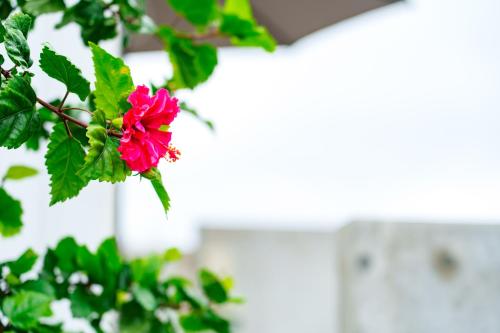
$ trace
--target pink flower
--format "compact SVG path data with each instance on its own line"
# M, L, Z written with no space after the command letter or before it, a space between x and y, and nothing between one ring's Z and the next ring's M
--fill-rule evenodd
M170 145L172 133L168 131L168 127L179 112L178 99L170 97L166 89L159 89L155 96L149 97L149 89L142 85L137 87L135 91L130 94L128 101L132 106L130 110L123 116L123 133L118 150L121 154L121 158L125 161L129 168L134 171L143 172L157 166L160 159L164 157L168 153L171 160L173 154L178 156L178 151Z

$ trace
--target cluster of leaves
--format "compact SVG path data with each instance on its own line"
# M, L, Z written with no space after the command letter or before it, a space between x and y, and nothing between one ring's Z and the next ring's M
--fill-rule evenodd
M37 272L33 269L39 257L33 250L28 250L16 260L0 264L0 331L5 332L34 333L59 333L66 332L63 325L54 321L51 304L65 300L69 301L72 317L86 320L96 333L110 332L106 327L119 327L120 332L166 333L208 331L223 333L230 332L230 323L217 313L219 306L225 303L239 301L228 296L231 285L231 279L220 279L213 273L205 269L200 270L198 276L202 292L196 294L192 289L192 282L182 277L164 277L163 271L165 266L181 258L179 251L173 248L162 254L126 261L120 257L114 239L108 239L101 244L95 253L83 245L79 245L73 238L65 238L54 248L47 251L42 260L42 268ZM111 317L107 314L118 314Z
M236 46L258 46L270 51L275 49L275 41L265 28L257 24L253 16L249 0L226 0L222 6L217 0L166 0L173 11L192 26L193 32L178 31L173 26L157 25L146 15L145 0L81 0L68 7L64 0L4 0L0 7L0 15L4 19L0 24L0 40L13 67L7 70L6 59L0 53L0 147L15 149L24 145L29 149L38 150L44 140L49 140L46 165L51 178L51 205L76 196L92 180L115 183L124 181L131 173L117 151L119 143L121 119L130 106L125 99L135 87L129 69L120 58L112 56L94 43L115 37L118 25L123 25L128 33L145 33L155 35L163 42L173 68L173 76L162 85L173 93L179 89L192 89L209 79L217 64L217 46L203 40L214 37L228 38ZM93 91L90 83L72 62L46 45L41 52L39 66L50 77L61 82L65 87L65 92L58 100L48 103L40 99L31 85L33 62L27 40L28 34L39 15L62 11L62 21L55 27L60 28L72 22L80 25L82 40L91 47L96 79ZM160 172L154 169L143 175L150 180L166 212L170 206L168 194L162 184ZM80 120L79 108L69 107L66 102L68 94L75 94L92 115L89 125ZM181 109L197 117L213 130L213 124L199 115L197 111L182 102ZM42 105L37 109L37 103Z
M94 110L88 125L71 116L64 106L68 94L73 93L83 102L91 95L90 83L82 76L81 71L65 57L57 53L46 45L40 55L40 68L50 77L61 82L67 91L58 107L37 98L31 85L29 68L32 64L26 42L26 35L31 22L30 16L18 12L2 23L5 28L4 40L8 56L16 66L12 71L2 70L4 80L0 94L0 145L9 148L17 148L24 144L31 148L39 146L40 137L48 137L48 150L45 156L47 169L51 177L51 205L76 196L90 181L95 180L114 183L124 181L131 173L117 150L119 144L120 128L115 128L114 123L121 118L130 107L126 99L134 87L129 68L124 63L122 59L113 56L95 44L90 44L94 62L96 82L91 98ZM161 182L161 174L153 169L149 176L166 210L169 206L169 198ZM51 133L47 132L46 123L54 123ZM39 110L34 107L37 100L45 107ZM11 35L20 37L12 40Z

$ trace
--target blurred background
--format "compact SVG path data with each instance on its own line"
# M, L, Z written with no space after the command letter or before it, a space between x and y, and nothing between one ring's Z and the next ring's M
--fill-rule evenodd
M69 233L94 247L104 238L116 233L122 250L129 258L177 246L188 256L183 272L206 265L223 275L235 276L235 292L244 296L247 304L229 309L236 333L327 332L355 333L500 332L500 107L500 2L493 0L410 0L391 3L351 1L318 1L318 6L338 6L347 10L341 21L280 47L273 55L254 49L222 48L215 74L210 81L188 95L183 95L202 115L215 123L215 133L189 115L182 115L173 125L173 144L183 152L178 163L161 165L173 205L167 220L149 185L133 179L117 187L96 183L83 190L79 199L48 208L48 175L14 185L10 192L23 201L25 226L20 236L0 241L1 259L13 258L29 246L41 251ZM71 42L78 33L76 26L53 32L56 16L40 17L30 42L34 57L47 39L60 53L67 54L90 78L93 72L88 49ZM161 83L171 72L164 52L136 50L125 54L136 83ZM37 154L2 150L0 173L12 164L43 165L44 150ZM49 99L56 96L57 83L35 76L38 91ZM286 27L278 15L267 18L269 27ZM118 42L104 44L109 51L123 52ZM297 21L314 19L296 12Z

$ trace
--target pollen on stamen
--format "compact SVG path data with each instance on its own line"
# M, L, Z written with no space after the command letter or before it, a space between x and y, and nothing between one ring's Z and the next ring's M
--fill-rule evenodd
M180 157L181 156L181 152L176 148L174 146L170 145L167 150L167 154L165 157L165 158L168 162L173 163L177 161Z

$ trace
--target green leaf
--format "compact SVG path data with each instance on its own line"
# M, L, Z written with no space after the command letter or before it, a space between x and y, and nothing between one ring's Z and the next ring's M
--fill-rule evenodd
M103 40L114 38L118 32L116 28L117 24L116 17L107 15L106 3L104 1L86 0L81 0L65 11L61 22L56 25L56 28L60 28L72 22L74 22L81 27L81 36L84 43L87 46L89 42L97 43Z
M38 16L42 14L55 12L60 11L65 9L65 5L63 0L27 0L23 6L23 10L28 13L34 16Z
M92 52L96 79L95 88L95 101L97 109L101 110L105 113L106 119L110 120L119 117L129 109L130 105L126 100L134 88L134 84L130 75L130 71L121 58L114 57L98 46L90 42Z
M31 291L41 293L49 296L53 298L57 295L56 294L54 287L46 280L40 279L38 280L29 280L23 283L17 287L18 290Z
M39 124L34 132L30 138L26 141L25 145L27 149L32 150L39 151L42 141L49 138L50 134L48 130L48 124L52 124L56 123L59 119L57 115L50 110L44 107L42 107L37 110L40 120ZM52 105L59 105L61 101L59 100L54 100L49 103Z
M0 19L4 19L7 18L13 9L11 2L8 0L4 0L0 1Z
M39 324L36 329L36 333L65 333L65 331L63 331L63 325L61 324L52 325L44 324Z
M28 330L37 326L40 318L51 316L52 312L50 308L50 304L52 300L50 296L36 292L28 291L21 291L21 292L13 296L8 297L4 300L2 308L4 313L9 319L12 325L20 329Z
M215 131L215 128L213 122L204 118L205 117L201 116L197 110L189 106L185 102L181 102L180 105L181 110L186 112L190 114L206 125L211 131Z
M17 13L9 17L4 23L5 31L4 38L5 48L9 57L14 64L26 68L30 68L33 62L30 57L30 50L27 41L27 34L31 26L31 18L27 15L21 13Z
M90 93L90 84L82 75L81 71L65 57L56 53L47 46L44 47L40 56L40 66L43 71L51 77L65 84L68 91L77 94L82 102L83 102Z
M95 311L94 309L94 305L96 302L96 297L89 294L85 291L83 286L79 286L70 294L71 309L73 316L77 318L90 318Z
M205 294L210 300L216 303L225 303L228 299L228 295L226 290L223 284L216 275L206 269L202 269L199 273L199 277L200 283Z
M10 167L9 168L4 177L5 180L18 180L34 176L38 174L38 171L35 169L27 166L19 165L15 165Z
M70 275L78 270L77 255L79 247L74 238L72 237L66 237L59 242L53 252L56 259L57 266L61 272L66 273L65 275L69 276Z
M205 82L213 72L217 64L217 51L215 47L209 44L194 44L192 40L187 38L182 38L176 37L173 31L167 27L161 27L159 30L159 35L164 42L165 48L169 55L174 71L173 78L169 85L174 89L189 88L193 88L199 84Z
M212 330L219 333L230 333L230 326L228 321L215 314L212 310L207 310L202 312L196 312L189 314L181 316L180 321L181 326L187 331L192 331L194 332L199 331Z
M51 199L50 206L58 202L62 202L77 195L83 187L87 185L89 181L80 177L77 173L82 167L84 162L85 153L80 143L75 138L69 137L62 122L55 125L52 134L50 135L47 154L45 155L47 168L48 172L51 176Z
M152 292L148 289L137 284L132 285L132 293L135 299L145 310L149 311L153 311L157 308L157 303L155 297Z
M29 83L25 78L18 76L14 76L8 80L6 85L0 92L0 145L9 148L17 148L27 141L32 134L38 130L39 123L39 117L35 110L36 95Z
M273 52L276 47L276 42L265 27L257 25L254 20L243 19L235 15L225 14L222 17L222 22L220 28L221 33L230 36L232 44L238 46L243 46L260 47L269 52Z
M113 276L117 275L120 271L122 267L122 260L118 251L118 247L114 238L109 238L104 241L99 247L97 251L97 255L100 259L103 266L104 274L108 279Z
M180 319L180 323L183 329L187 331L203 331L209 329L210 327L204 323L203 318L198 315L194 314L189 314L187 315L182 315Z
M4 22L4 25L5 29L9 29L20 30L26 39L29 31L32 27L33 20L32 19L29 15L22 13L16 13L12 15Z
M79 172L82 178L93 179L97 179L100 181L106 181L114 183L124 181L131 172L121 158L117 149L119 145L118 139L108 135L106 127L106 120L104 112L99 110L94 112L92 119L87 129L87 136L89 140L90 147L87 155L85 158L85 163L83 167Z
M15 235L21 231L22 225L22 209L20 201L17 200L11 197L4 189L0 187L0 207L2 207L0 210L0 233L5 237L9 237Z
M99 283L103 281L105 277L104 276L100 261L98 256L90 252L86 246L80 246L77 251L77 256L76 258L78 265L82 271L86 272L88 276L91 281L95 281Z
M150 288L154 288L156 286L161 270L164 266L165 262L161 256L154 255L152 256L136 259L131 262L132 275L134 280L142 286Z
M194 25L200 27L205 27L212 21L216 18L217 14L217 0L167 0L170 5L176 12Z
M163 184L161 174L158 169L152 168L149 170L141 174L144 177L150 180L153 187L157 195L161 202L165 212L167 214L170 207L170 199L168 194Z
M38 255L32 250L28 249L16 260L7 264L12 274L18 277L22 276L21 275L30 271L38 259Z
M144 332L159 333L151 330L152 314L145 311L136 301L132 301L123 305L120 313L119 330L120 333L135 333Z

